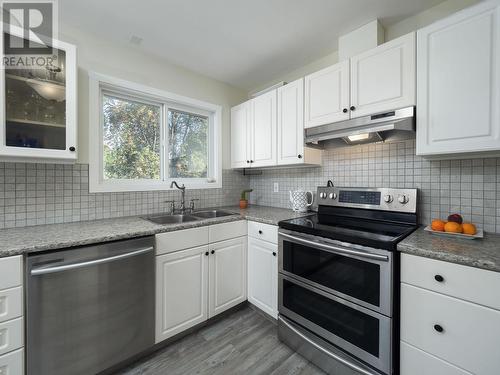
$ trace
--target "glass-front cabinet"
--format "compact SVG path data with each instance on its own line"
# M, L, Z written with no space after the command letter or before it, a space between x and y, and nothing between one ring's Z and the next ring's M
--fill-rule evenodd
M77 147L76 140L77 136L76 83L77 76L76 63L76 50L75 46L56 40L52 41L52 53L48 55L10 55L7 47L8 43L22 43L26 40L19 35L5 33L2 39L2 50L4 54L3 73L0 78L3 92L1 111L0 154L0 160L17 160L55 162L69 162L76 161L77 155ZM10 58L10 63L5 62Z

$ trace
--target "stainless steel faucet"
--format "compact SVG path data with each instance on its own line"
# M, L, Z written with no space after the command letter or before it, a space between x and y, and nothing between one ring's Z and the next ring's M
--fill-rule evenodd
M181 190L181 199L179 209L179 211L181 214L185 214L186 209L185 208L185 189L186 189L184 184L183 183L180 187L176 181L172 181L170 187L171 188L175 187L174 186L178 189Z

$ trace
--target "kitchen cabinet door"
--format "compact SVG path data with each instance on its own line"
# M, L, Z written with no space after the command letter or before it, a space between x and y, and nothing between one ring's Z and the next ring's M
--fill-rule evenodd
M500 335L500 311L409 285L401 282L401 340L451 364L477 375L486 375L497 374L500 367L500 358L498 354L498 339Z
M56 40L52 40L53 51L48 61L40 66L34 65L22 68L18 66L6 66L0 75L0 86L4 93L0 111L0 160L47 162L74 162L77 158L77 81L76 46ZM5 52L8 47L5 42L15 39L20 43L26 42L23 31L14 27L9 29L9 38L2 39L1 47Z
M400 375L407 375L437 374L441 375L472 375L471 373L461 369L442 360L406 343L401 341L400 346Z
M478 4L450 16L422 29L417 32L417 124L416 151L418 155L445 155L500 150L500 61L500 1L496 0Z
M247 260L247 251L246 236L209 245L210 246L209 283L209 318L214 316L246 300L247 296L246 292L247 288L246 282L247 278L246 268Z
M302 78L278 88L278 158L277 163L281 165L303 163L304 157L304 81Z
M207 245L156 257L156 343L160 342L202 322L207 320L208 267L209 254Z
M248 301L277 320L277 296L278 274L278 264L277 259L278 245L250 237L248 239Z
M276 165L277 161L277 90L273 90L251 100L252 107L251 150L251 167L263 167Z
M350 63L351 68L350 117L353 118L415 105L416 88L415 33L411 33L383 44L371 50L351 58Z
M250 167L251 150L251 138L250 134L251 126L251 102L247 101L235 107L231 108L231 168L245 168Z
M349 119L349 92L350 86L349 69L349 61L344 61L321 70L305 77L305 127L307 128L331 123Z

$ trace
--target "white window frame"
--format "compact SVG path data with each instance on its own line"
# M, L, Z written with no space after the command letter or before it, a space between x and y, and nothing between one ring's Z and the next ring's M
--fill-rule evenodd
M154 88L97 73L91 72L89 76L89 193L106 192L176 190L169 185L174 180L190 189L222 188L222 106L190 98ZM163 168L160 180L144 179L104 179L103 146L103 122L102 99L103 93L108 93L117 97L155 105L160 105L162 109L161 118L166 120L169 109L197 114L209 117L208 174L207 178L166 178L168 170L168 146L166 139L165 129L161 128L161 145L160 150Z

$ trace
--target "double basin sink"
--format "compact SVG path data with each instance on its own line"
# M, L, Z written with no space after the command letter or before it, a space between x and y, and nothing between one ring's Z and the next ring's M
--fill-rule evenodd
M170 214L156 215L145 217L145 219L157 224L172 224L190 222L197 221L205 219L223 217L228 216L235 215L235 213L227 211L214 209L216 210L211 210L197 211L187 214Z

